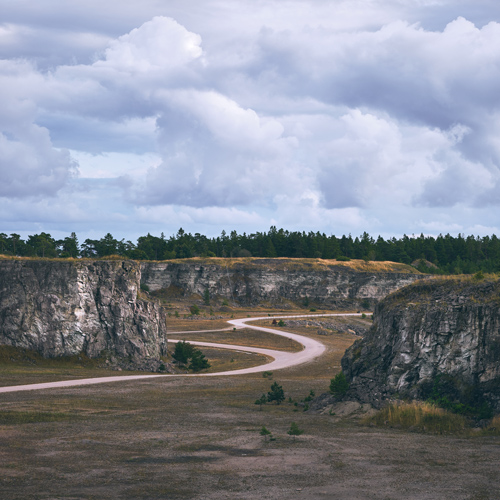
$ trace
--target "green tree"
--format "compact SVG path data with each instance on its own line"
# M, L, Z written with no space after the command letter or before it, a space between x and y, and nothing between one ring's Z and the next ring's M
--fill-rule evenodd
M292 422L290 428L287 433L288 434L291 436L293 436L294 442L297 435L298 436L304 433L304 430L300 429L296 423L294 422Z
M203 294L203 300L205 305L210 305L210 293L208 288L206 288Z
M283 389L277 382L274 382L271 387L271 389L268 393L267 398L268 402L272 402L275 401L277 405L281 404L285 399L285 397Z
M272 433L264 426L263 425L260 431L260 435L263 436L265 441L267 441L267 437L271 435Z
M262 405L266 404L267 400L267 396L265 394L261 394L263 395L255 401L255 404L260 405L260 410L262 410Z
M203 353L198 349L194 349L192 354L191 361L188 368L194 372L198 372L204 369L208 369L211 366Z
M176 343L173 355L172 356L175 361L183 365L187 364L188 360L193 356L194 347L189 343L184 340Z
M195 316L198 315L199 315L200 311L199 307L195 304L191 306L190 307L190 313Z
M334 395L340 397L346 394L349 387L349 384L343 372L340 372L331 380L330 385L330 392Z

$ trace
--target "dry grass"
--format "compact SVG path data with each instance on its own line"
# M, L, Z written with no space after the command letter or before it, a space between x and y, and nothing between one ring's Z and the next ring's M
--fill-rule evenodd
M374 424L380 426L387 426L404 429L408 429L427 432L435 434L463 434L469 432L469 425L467 420L463 416L454 414L428 403L422 402L414 402L410 403L393 404L381 410L373 416L365 418L362 422L366 425Z
M11 414L11 423L0 424L0 492L10 500L65 498L115 500L194 500L303 498L318 500L326 498L400 498L402 490L407 498L427 498L430 484L435 498L471 498L479 491L487 498L494 498L500 487L500 449L495 437L485 436L466 441L457 437L396 432L390 429L361 427L350 421L337 422L330 416L309 413L287 401L300 401L313 390L318 394L327 391L330 378L338 372L338 363L352 336L332 335L321 339L329 348L325 355L311 363L275 372L270 379L258 374L231 377L185 378L177 377L26 393L2 394L2 410ZM269 389L274 380L283 386L287 400L279 406L267 403L262 409L253 402ZM294 441L287 433L292 421L306 431ZM263 426L270 430L277 441L265 441L259 433ZM44 414L62 414L60 420L44 420ZM23 411L32 422L23 424ZM202 349L209 358L217 356Z
M242 329L235 331L229 331L180 334L171 333L169 336L170 339L175 339L191 341L195 341L212 342L224 344L233 344L251 347L255 347L281 350L291 352L296 352L302 350L302 346L297 342L287 338L268 333L255 331L250 329Z
M355 259L348 261L337 261L336 259L290 258L285 257L277 258L251 257L239 258L222 258L216 257L210 258L197 257L188 259L178 259L163 261L161 262L174 263L195 264L208 266L212 265L217 266L231 268L242 265L249 267L256 268L279 270L320 270L326 271L333 267L342 267L361 272L405 273L416 274L422 274L417 270L409 265L387 261L367 261Z

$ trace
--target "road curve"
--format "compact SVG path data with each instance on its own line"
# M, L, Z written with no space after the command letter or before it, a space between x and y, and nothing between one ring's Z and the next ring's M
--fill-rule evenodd
M272 359L269 363L253 367L222 372L194 374L165 374L143 375L126 375L62 381L4 387L0 387L0 393L4 393L70 387L124 381L140 380L156 378L187 377L205 377L237 375L277 370L309 362L318 357L325 351L325 346L316 340L286 331L247 324L248 322L262 320L270 320L269 316L229 320L228 322L238 329L247 328L274 334L295 340L305 348L298 352L289 352L244 346L193 341L189 341L191 344L204 347L212 347L261 354ZM289 319L313 317L340 316L360 316L360 313L332 314L272 316L273 319ZM169 340L169 342L178 342L178 340ZM187 332L174 332L178 333L189 333Z

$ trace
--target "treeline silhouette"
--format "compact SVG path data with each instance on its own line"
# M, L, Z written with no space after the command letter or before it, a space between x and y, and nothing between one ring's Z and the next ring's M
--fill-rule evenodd
M198 233L187 233L181 228L176 234L166 238L163 233L158 237L149 234L139 237L136 243L116 239L109 233L99 240L87 239L80 244L75 233L61 240L55 240L49 233L30 235L25 241L17 234L0 233L0 253L6 255L59 258L80 257L98 258L114 255L140 260L163 260L196 257L269 257L316 258L346 260L351 259L363 259L369 261L391 261L414 265L423 272L450 274L471 274L480 271L491 273L500 271L500 241L495 235L482 237L457 235L419 236L385 239L380 236L375 240L366 231L359 237L346 236L338 237L317 232L292 232L272 226L268 232L259 232L251 234L222 231L220 236L210 238Z

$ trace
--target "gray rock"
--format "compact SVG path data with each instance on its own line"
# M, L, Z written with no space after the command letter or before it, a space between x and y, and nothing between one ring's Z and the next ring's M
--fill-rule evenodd
M245 305L255 305L259 303L266 302L275 307L284 308L290 307L288 301L300 303L307 298L312 303L333 308L358 306L363 301L372 305L390 293L421 278L422 275L403 272L369 272L353 270L348 267L331 263L306 263L289 259L258 259L234 262L228 267L218 263L219 259L200 262L190 261L143 262L141 266L142 274L142 284L147 285L152 292L163 290L167 295L178 296L202 295L208 289L212 297L219 297Z
M457 390L466 391L474 390L489 402L496 410L500 410L500 280L477 282L466 279L437 279L416 283L390 295L375 307L373 326L363 339L357 341L347 350L342 362L342 370L351 384L348 396L379 407L392 396L418 398L422 396L438 375L445 375L451 378Z
M92 358L104 355L115 360L110 364L119 365L125 363L130 367L149 369L160 364L159 358L166 353L166 318L163 311L156 302L138 298L141 273L139 263L131 261L90 261L0 260L0 343L37 351L45 357L53 357L83 353Z

